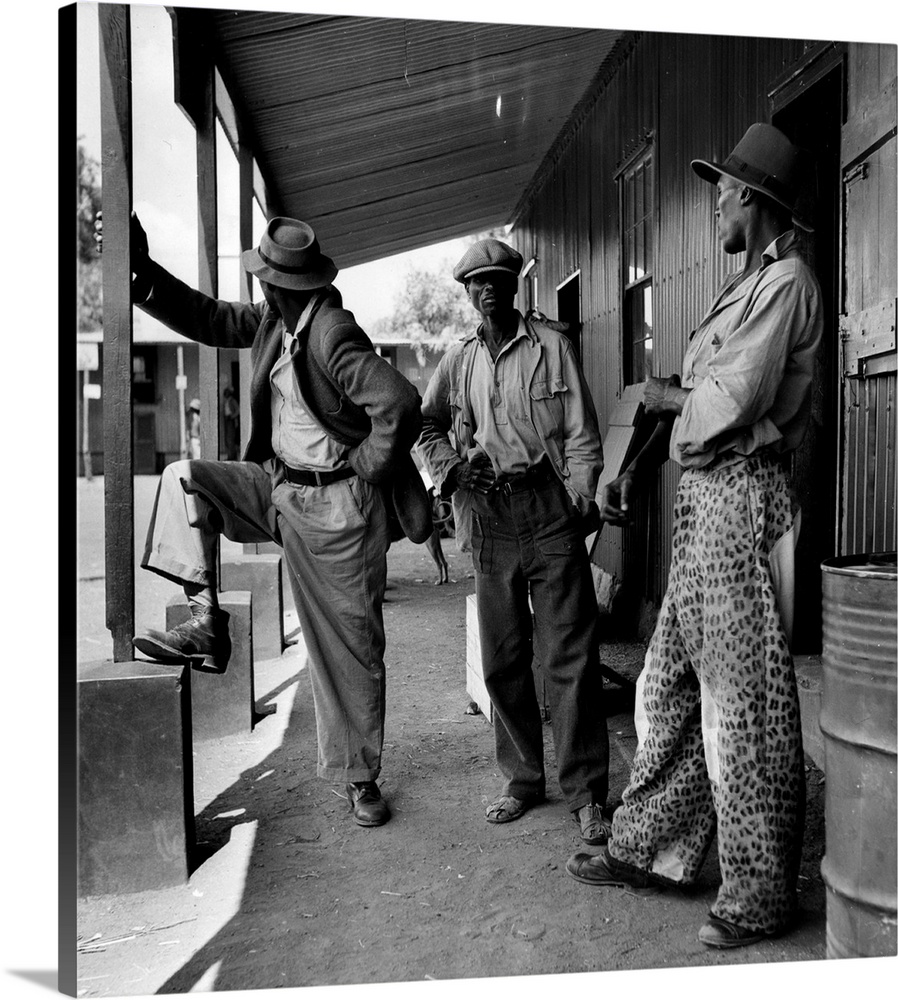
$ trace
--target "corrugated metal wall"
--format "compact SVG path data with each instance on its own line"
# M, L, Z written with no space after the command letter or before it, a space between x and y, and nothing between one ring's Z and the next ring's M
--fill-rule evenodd
M852 379L845 382L845 435L843 469L844 478L841 553L846 554L896 550L895 514L896 446L896 378L894 373L865 379Z
M607 426L609 415L622 390L620 236L617 170L646 140L652 142L656 182L654 285L655 374L678 373L689 333L699 321L726 270L741 266L742 258L725 258L716 238L714 189L690 170L690 159L726 156L752 121L769 120L767 89L807 48L803 41L658 34L642 34L623 39L615 72L595 86L594 100L567 141L559 145L554 162L533 189L518 218L513 238L526 259L537 256L540 306L548 316L555 316L554 288L579 267L581 271L583 362L602 426ZM662 597L669 565L672 508L679 470L667 462L649 519L633 530L605 529L595 556L602 567L617 577L636 576L640 587L648 569L647 597L656 602Z

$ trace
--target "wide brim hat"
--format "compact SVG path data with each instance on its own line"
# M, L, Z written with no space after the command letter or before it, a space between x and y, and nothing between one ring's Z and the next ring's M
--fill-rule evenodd
M768 197L792 213L792 223L811 233L814 228L795 212L799 194L802 166L808 154L791 142L785 134L772 125L757 123L751 125L733 151L722 162L694 159L690 165L699 177L716 185L720 175L728 176Z
M520 253L501 241L492 238L488 238L475 243L467 250L453 270L454 279L465 284L471 277L484 272L497 271L519 276L523 266L523 258Z
M188 410L195 410L199 412L201 404L199 398L195 398L190 401L188 406Z
M268 223L257 248L244 251L241 258L245 270L260 280L275 286L298 291L312 290L329 285L339 271L332 259L322 253L312 227L299 220L283 217L274 217Z

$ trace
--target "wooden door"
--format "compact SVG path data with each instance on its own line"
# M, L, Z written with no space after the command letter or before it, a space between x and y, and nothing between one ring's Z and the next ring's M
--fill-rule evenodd
M843 299L839 318L842 431L840 454L840 497L839 550L843 555L896 549L895 505L896 304L898 261L896 254L896 88L894 76L884 89L869 85L870 97L857 100L842 130L841 184L844 226L842 272ZM855 79L857 90L863 93L866 81L858 69Z
M822 647L822 561L836 555L839 412L838 356L840 185L841 132L844 120L844 50L834 45L811 52L802 73L789 72L786 86L776 93L772 121L809 154L797 213L813 223L813 233L798 230L803 258L813 267L820 286L824 328L811 386L811 417L805 438L792 456L790 472L794 493L803 514L796 555L796 598L793 651L800 654L818 654Z

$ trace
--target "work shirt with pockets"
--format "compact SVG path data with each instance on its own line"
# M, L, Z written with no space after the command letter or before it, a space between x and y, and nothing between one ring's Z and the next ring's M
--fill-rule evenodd
M810 417L810 397L815 355L822 336L823 322L820 289L812 270L799 256L795 231L791 229L765 248L759 269L744 277L740 272L727 279L692 337L683 361L682 386L691 390L680 416L674 421L669 457L686 468L703 468L725 452L748 456L767 448L777 453L792 451L802 442Z
M513 388L506 379L504 398L520 398L522 406L506 409L507 417L529 424L555 472L566 489L572 503L585 517L595 515L595 490L603 465L602 444L593 400L569 339L538 321L526 321L517 312L520 340L516 342L519 386ZM462 551L470 550L471 532L470 490L453 488L454 478L448 475L475 448L479 448L476 410L483 402L473 400L472 363L481 344L475 331L445 353L428 385L422 406L423 426L417 449L440 497L452 496L457 542Z

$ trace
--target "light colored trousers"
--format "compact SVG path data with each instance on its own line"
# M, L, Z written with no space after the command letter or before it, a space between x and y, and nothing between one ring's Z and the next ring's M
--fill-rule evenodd
M288 485L256 463L185 460L170 464L161 476L141 566L175 581L215 586L218 534L242 543L276 542L281 545L306 646L317 724L319 777L336 782L374 781L380 773L385 707L384 627L382 610L389 539L386 515L379 489L355 476L323 487Z

